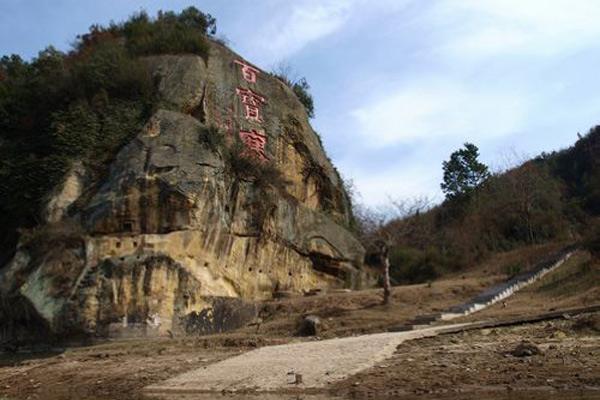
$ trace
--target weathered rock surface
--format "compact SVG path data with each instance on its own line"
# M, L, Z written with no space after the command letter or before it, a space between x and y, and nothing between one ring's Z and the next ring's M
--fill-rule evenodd
M232 309L253 310L252 301L269 298L277 291L304 291L321 287L345 287L361 285L363 249L348 230L352 213L340 178L326 156L300 102L285 84L260 70L255 83L243 79L237 55L221 45L213 44L208 62L196 56L161 56L146 59L156 77L161 105L140 133L117 154L107 177L100 182L90 183L80 165L75 166L48 204L45 224L21 243L12 262L0 270L1 317L7 322L4 326L4 337L23 331L24 325L33 324L47 335L75 333L104 336L157 335L180 332L211 332L231 326L214 316L234 313L215 312L215 298L221 307L230 300ZM266 135L266 164L279 170L286 182L284 188L233 173L222 146L232 142L241 130L257 129ZM235 89L249 89L265 98L259 121L245 119L245 109ZM250 311L239 314L239 325L255 316ZM24 311L15 316L14 303Z

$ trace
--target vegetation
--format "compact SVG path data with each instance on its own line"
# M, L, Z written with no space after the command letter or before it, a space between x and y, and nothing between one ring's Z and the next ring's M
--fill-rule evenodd
M441 187L445 194L447 199L456 199L464 197L468 195L488 179L490 175L487 166L478 161L479 151L475 145L470 143L465 143L463 148L452 153L449 160L443 163L443 169L444 173Z
M446 189L447 200L434 208L426 199L395 203L393 209L397 212L393 218L368 210L358 210L357 215L363 240L367 242L383 236L393 245L390 250L391 276L397 282L415 283L428 281L446 272L457 271L483 261L493 254L535 244L582 240L592 254L600 254L600 232L597 227L600 206L600 127L595 127L568 149L550 154L544 154L507 171L490 174L485 166L477 161L477 147L468 144L452 154L449 161L444 163L444 180L442 187ZM520 272L521 265L513 265L506 268L508 276Z
M314 118L314 105L312 96L309 91L310 90L310 86L304 77L298 81L294 82L291 86L292 90L296 95L299 100L304 106L306 110L307 114L309 118Z
M33 227L39 223L40 209L48 193L63 177L74 160L80 160L97 175L102 174L111 158L121 146L140 130L154 107L154 82L138 56L162 53L195 53L206 58L208 54L207 36L216 31L214 18L191 7L178 14L171 12L160 12L154 20L142 11L125 22L104 27L96 25L91 27L89 32L78 37L70 52L63 53L50 46L29 62L16 55L1 57L0 62L0 239L0 254L7 258L18 239L16 229Z
M126 51L133 56L141 56L157 54L175 54L190 53L200 55L206 59L208 55L208 48L207 36L216 34L216 19L209 14L204 14L194 7L188 7L180 13L159 11L157 17L153 19L144 11L135 14L126 21L118 24L112 23L107 27L96 25L91 26L89 33L78 36L78 41L74 47L77 52L84 52L88 48L92 48L107 38L119 38L124 40Z
M584 245L591 254L596 260L600 259L600 226L593 226L589 231L585 237L584 241Z
M310 86L305 77L297 78L289 65L281 64L270 73L289 87L290 87L297 97L299 101L303 104L309 118L314 118L314 102L311 94L310 93Z

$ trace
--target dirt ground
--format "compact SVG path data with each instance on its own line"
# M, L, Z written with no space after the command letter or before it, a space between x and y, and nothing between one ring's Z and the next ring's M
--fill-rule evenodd
M451 395L477 393L479 398L494 397L499 393L512 393L511 398L520 397L515 392L523 393L542 394L544 398L556 398L559 391L561 399L574 398L585 393L582 398L600 398L600 314L596 313L569 320L562 320L511 327L478 330L411 341L401 344L392 358L333 387L331 392L351 398L381 398L413 395ZM541 353L533 355L513 353L522 342L533 346Z
M402 324L419 315L436 312L469 299L487 287L506 279L505 267L523 255L507 254L481 267L488 273L459 274L428 284L394 287L392 305L381 306L381 290L335 293L270 301L264 304L260 326L249 326L232 333L202 337L162 338L99 343L90 346L59 349L44 353L0 354L0 400L35 399L53 400L90 399L144 399L140 389L148 385L261 346L316 339L296 337L299 320L306 314L317 314L323 322L320 339L386 331L391 327ZM546 390L600 390L600 337L594 328L579 329L573 320L556 321L449 335L402 344L393 358L334 387L330 393L359 398L382 398L386 395L453 396L458 391L473 393L491 389L494 393L539 388ZM510 318L568 307L578 307L600 303L600 267L583 254L578 254L567 265L509 299L506 306L498 305L470 316L469 320ZM544 354L528 357L514 357L508 353L523 340L532 341ZM549 249L535 249L540 255Z
M370 290L346 293L337 293L272 301L265 304L264 321L257 332L256 326L250 326L231 333L192 338L188 337L176 338L147 339L101 343L90 346L59 349L46 353L0 354L0 400L4 396L11 400L23 399L66 400L142 399L141 389L146 386L260 346L280 344L315 339L296 337L297 326L303 315L312 313L321 316L325 327L321 334L322 338L328 338L383 331L388 327L403 322L419 314L440 310L448 304L463 301L471 297L487 285L502 278L496 277L483 280L461 278L437 282L430 287L426 284L394 288L392 305L381 306L381 290Z

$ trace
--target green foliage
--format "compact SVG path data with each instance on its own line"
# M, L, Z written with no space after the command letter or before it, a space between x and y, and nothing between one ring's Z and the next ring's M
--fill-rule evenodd
M547 165L550 169L551 173L560 179L566 189L567 197L573 200L570 205L579 208L585 213L589 213L593 215L600 215L600 126L596 126L583 136L579 136L579 140L573 146L568 149L550 154L543 154L535 161Z
M490 179L487 185L479 190L476 196L477 202L471 206L469 219L471 225L481 227L478 231L487 248L493 251L513 247L518 243L541 243L566 236L565 228L567 223L564 213L563 199L560 182L549 173L548 169L543 165L528 162L516 169ZM473 216L478 216L478 221L474 220Z
M309 91L310 90L310 86L305 78L301 78L301 79L294 83L291 87L293 91L296 95L299 100L304 106L306 110L307 114L309 118L314 118L314 104L312 96Z
M89 47L95 47L99 41L103 41L108 37L124 39L126 48L130 55L139 56L158 54L176 54L189 53L199 55L206 59L208 55L209 46L207 40L207 36L216 34L216 19L209 14L204 14L194 7L188 7L180 13L158 11L157 17L153 19L144 11L135 14L127 21L118 24L112 23L108 28L97 25L92 26L89 33L79 36L76 47L79 52L83 52Z
M505 267L505 274L510 277L513 277L521 273L523 269L521 264L519 263L512 263L514 264L510 264Z
M486 180L490 175L487 167L478 161L479 153L478 148L474 145L470 143L465 143L463 148L452 153L448 161L443 162L444 177L441 187L446 195L447 199L456 199L465 197Z
M49 191L59 183L74 160L80 160L97 177L104 173L108 164L119 148L139 132L154 107L154 84L147 68L138 56L162 53L192 53L208 57L207 35L214 34L216 27L214 18L191 7L178 14L171 12L160 12L154 20L142 11L121 24L112 24L108 27L92 26L87 34L79 36L71 53L64 54L49 46L30 62L26 62L16 55L1 57L0 65L0 265L8 258L18 238L17 229L34 227L39 223L41 207Z
M427 282L435 279L439 276L441 272L452 268L448 260L444 258L441 254L434 249L421 250L410 248L397 246L392 248L389 256L390 262L390 275L393 280L399 283L404 283L413 284Z
M314 102L311 94L310 93L310 86L305 77L300 78L292 77L293 74L291 66L280 64L277 69L271 72L272 75L290 87L299 100L304 106L309 118L314 118Z
M584 245L587 250L591 253L594 258L600 259L600 226L595 225L589 229L585 236L584 241Z
M486 167L478 161L478 149L470 144L452 154L450 160L444 163L444 181L442 186L447 196L447 201L422 213L401 213L401 217L385 222L376 215L361 214L361 225L369 227L366 243L373 236L384 234L394 242L390 252L393 278L399 282L421 282L430 274L459 269L479 263L494 254L533 244L573 241L582 238L582 243L595 258L600 257L600 229L597 224L600 213L600 126L596 126L568 149L537 157L501 174L490 175ZM513 275L520 272L522 265L514 264L506 267L506 274Z

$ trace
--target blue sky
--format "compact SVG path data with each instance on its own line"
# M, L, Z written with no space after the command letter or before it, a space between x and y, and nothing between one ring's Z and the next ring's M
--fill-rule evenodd
M600 121L600 23L600 0L227 0L200 1L68 0L0 0L0 54L16 53L29 58L49 44L66 50L77 33L85 32L91 24L123 19L137 10L144 9L153 14L159 9L179 10L191 4L217 17L218 32L226 36L232 48L264 69L269 70L282 62L290 65L311 84L317 112L312 126L321 134L327 151L344 176L354 181L364 203L373 206L386 203L390 199L408 199L425 195L440 201L441 162L466 140L480 146L482 159L495 169L504 167L524 157L566 147L575 141L577 132L583 133Z

